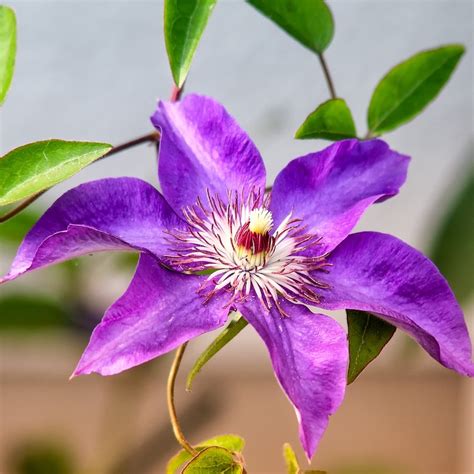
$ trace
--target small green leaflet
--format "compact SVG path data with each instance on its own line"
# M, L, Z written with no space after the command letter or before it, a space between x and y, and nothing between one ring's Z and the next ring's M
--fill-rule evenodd
M241 315L238 319L232 320L229 324L205 350L196 361L188 375L186 385L186 390L191 390L193 380L207 362L239 333L247 326L247 322Z
M4 102L6 96L12 80L14 69L16 49L16 19L14 11L10 8L6 6L0 5L0 105Z
M300 467L295 453L293 449L289 443L285 443L283 447L283 454L286 464L288 474L327 474L323 471L317 470L307 470L303 471Z
M418 53L391 69L379 83L372 96L368 110L368 125L370 135L378 135L392 130L415 117L437 96L450 77L464 52L464 46L453 44Z
M253 6L279 26L299 42L311 50L319 54L323 52L329 45L334 35L334 24L331 12L329 8L323 0L246 0Z
M164 29L165 43L173 78L178 87L182 87L190 68L193 56L198 45L200 39L217 0L165 0L164 5Z
M52 186L72 176L83 168L107 153L113 146L103 143L78 142L57 140L46 140L25 145L11 151L0 159L0 207L28 197Z
M349 345L349 355L348 384L352 383L367 365L377 357L393 335L396 329L394 326L366 312L351 310L347 310L348 335Z
M300 470L296 455L291 446L288 442L283 445L283 455L285 459L288 474L299 474Z
M331 99L318 106L304 121L295 134L295 138L300 139L314 139L318 138L336 141L348 138L352 138L356 137L356 131L354 121L351 112L346 103L343 99Z
M459 182L455 196L436 233L432 245L431 256L433 261L448 281L457 298L460 303L468 302L474 291L474 173L472 157L469 156L464 181Z
M243 439L236 435L229 434L227 435L221 435L199 443L196 449L201 452L205 447L216 446L223 448L229 451L239 453L243 450L245 443ZM168 463L166 469L166 474L174 474L178 473L181 466L185 463L191 460L192 456L185 450L180 450Z
M240 474L244 473L242 464L236 460L231 452L224 448L215 446L206 448L201 451L183 468L182 473L185 474Z

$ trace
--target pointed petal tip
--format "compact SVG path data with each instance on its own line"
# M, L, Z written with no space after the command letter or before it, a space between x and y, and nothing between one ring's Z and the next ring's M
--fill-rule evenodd
M305 454L306 460L308 464L311 464L312 459L314 455L316 449L310 449L307 444L307 443L302 440L301 439L301 443Z
M69 381L71 381L76 378L82 375L86 375L91 372L85 372L81 366L81 361L79 361L79 362L74 370L70 376L68 380Z
M86 373L80 368L81 361L79 361L76 367L69 377L67 381L71 381L76 378L82 375L86 375Z
M474 377L474 366L471 360L472 354L472 346L462 310L450 288L448 283L433 263L419 251L393 236L376 232L361 232L350 235L334 250L328 260L332 265L331 270L324 278L324 282L331 287L330 291L322 289L321 308L334 310L348 308L371 312L406 332L414 339L436 360L446 367L466 376ZM380 278L380 270L383 269L384 279Z
M110 369L105 366L101 368L96 368L92 367L92 363L86 364L81 364L81 361L79 361L78 365L70 376L68 380L70 381L78 377L87 375L96 374L103 376L115 375L121 372L121 370L116 370Z
M300 441L304 451L307 462L310 464L318 448L320 441L329 422L329 415L327 419L326 425L320 434L315 436L310 434L308 430L303 428L303 425L299 418L300 428Z
M8 282L14 279L15 278L10 272L5 275L1 277L0 278L0 285Z

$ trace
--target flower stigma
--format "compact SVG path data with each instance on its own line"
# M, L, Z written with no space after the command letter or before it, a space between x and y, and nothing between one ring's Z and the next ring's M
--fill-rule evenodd
M270 211L262 207L258 207L250 212L249 219L244 225L240 227L235 236L235 240L237 249L237 254L244 266L249 270L255 268L263 266L266 262L266 258L271 250L275 239L268 234L273 225L273 219Z
M279 304L279 297L292 302L319 303L318 288L326 288L325 284L315 280L313 271L326 271L327 263L324 255L319 255L315 249L320 243L320 237L307 233L300 219L293 218L291 212L272 233L274 223L272 214L269 208L270 196L254 190L245 197L237 191L228 191L227 202L207 191L207 203L198 198L195 205L182 209L188 228L171 232L170 239L172 254L167 256L168 263L177 270L192 273L213 271L199 290L204 293L207 301L222 290L229 293L228 307L245 300L253 292L268 311L275 306L282 316L287 316Z

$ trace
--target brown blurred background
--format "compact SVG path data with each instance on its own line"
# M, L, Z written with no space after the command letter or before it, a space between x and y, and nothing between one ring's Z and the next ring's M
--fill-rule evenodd
M164 396L169 356L115 377L88 376L68 381L91 330L109 304L124 291L133 272L135 256L96 255L37 272L0 288L0 474L135 474L164 472L165 461L178 449L169 427ZM390 67L419 50L457 41L467 45L466 55L442 95L418 119L385 137L392 147L413 157L408 181L399 197L370 209L357 228L391 232L435 257L461 300L472 332L474 301L472 145L473 117L473 3L469 1L329 1L336 20L336 36L326 55L339 94L348 101L363 135L366 108L375 84ZM17 11L19 34L17 64L12 88L1 114L1 153L24 143L51 137L119 143L147 132L156 97L167 97L171 82L162 35L162 2L150 1L31 1L9 2ZM437 365L402 334L397 334L382 354L347 391L345 402L332 421L311 466L336 474L465 474L474 472L473 447L474 438L473 383ZM222 101L251 135L264 155L270 182L289 159L327 145L321 141L296 142L291 137L306 115L329 96L319 67L312 55L240 0L219 1L195 58L186 90L210 94ZM241 434L248 442L244 452L250 473L285 473L281 445L289 440L303 461L294 412L274 379L265 349L251 328L247 328L196 378L194 392L185 394L183 376L177 382L177 406L186 433L193 443L223 433ZM33 208L0 227L0 274L6 272L20 239L41 212L61 193L80 182L107 176L139 176L156 184L156 165L151 147L143 146L94 165L46 194ZM213 336L209 335L191 343L182 368L182 376ZM335 315L344 325L344 314Z

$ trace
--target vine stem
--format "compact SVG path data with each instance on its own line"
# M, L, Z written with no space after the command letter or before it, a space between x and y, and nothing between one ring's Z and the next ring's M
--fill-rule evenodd
M183 343L177 350L172 364L170 370L167 383L167 405L174 434L179 444L190 454L194 456L199 452L192 447L185 437L183 433L177 417L174 400L174 388L177 375L187 343Z
M153 142L158 143L160 138L159 133L155 131L150 133L116 146L112 148L109 152L97 160L95 161L99 161L101 160L128 149L144 143ZM0 224L12 218L22 211L27 207L34 202L50 188L48 188L26 199L17 206L6 213L0 216Z
M332 99L336 99L338 97L337 96L332 78L328 67L325 59L323 53L319 53L318 55L323 72L327 83L330 94Z
M106 158L110 156L118 153L141 144L152 142L158 142L160 138L159 132L155 131L150 133L116 146L112 148L109 152L97 160L95 161L99 161Z

